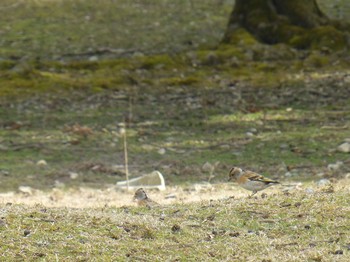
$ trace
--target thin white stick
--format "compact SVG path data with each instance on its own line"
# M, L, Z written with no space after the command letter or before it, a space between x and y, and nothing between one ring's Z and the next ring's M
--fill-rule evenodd
M128 162L128 156L127 147L126 130L126 124L124 127L123 137L124 141L124 155L125 167L125 171L127 184L127 188L129 191L129 179Z

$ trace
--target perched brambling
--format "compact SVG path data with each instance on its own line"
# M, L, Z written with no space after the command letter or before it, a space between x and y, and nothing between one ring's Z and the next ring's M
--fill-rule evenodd
M137 202L138 206L145 206L149 208L151 208L155 206L160 205L158 203L150 199L147 195L144 189L143 188L139 188L135 193L133 199L133 200Z
M268 187L279 183L278 181L272 180L256 173L251 171L243 170L242 169L237 167L234 167L230 170L229 175L229 181L234 180L236 180L239 185L244 188L253 192L252 196L257 193L257 192L265 189Z

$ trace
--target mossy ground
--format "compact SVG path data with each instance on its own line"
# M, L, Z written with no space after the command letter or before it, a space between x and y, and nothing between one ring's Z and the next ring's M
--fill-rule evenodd
M123 165L123 140L119 129L126 122L130 169L133 176L156 169L166 174L168 183L201 181L208 175L201 172L201 166L206 162L220 162L217 168L217 181L221 181L226 175L228 167L233 164L245 166L283 176L283 171L275 172L283 166L296 165L311 167L305 173L312 178L313 168L324 169L329 163L346 160L348 156L334 150L348 135L347 127L349 122L349 92L346 61L338 60L337 64L314 63L316 58L336 61L334 57L313 53L304 60L301 72L298 58L286 60L279 58L278 52L289 55L293 51L271 47L255 46L248 52L241 47L235 48L238 57L250 52L255 52L256 58L237 58L232 68L230 60L232 52L228 47L217 50L192 52L175 56L161 55L147 57L96 62L75 62L63 64L54 62L27 64L25 74L3 69L1 83L1 142L3 179L0 187L4 190L14 190L20 185L26 184L40 189L53 187L58 181L68 186L84 185L98 187L123 179L123 170L112 167ZM81 173L78 179L73 180L68 177L71 172ZM44 159L48 166L37 166L37 162ZM270 60L268 53L274 51L274 58ZM104 168L91 169L96 165ZM34 177L46 178L38 180Z
M84 200L79 209L16 205L1 203L1 257L5 260L114 260L119 259L184 260L254 260L259 259L267 261L344 260L348 257L349 233L345 225L349 218L348 203L349 190L335 182L344 178L349 170L348 154L338 152L334 149L349 136L350 94L349 63L346 54L327 54L320 52L298 52L284 45L264 46L243 34L237 45L217 48L189 48L182 52L164 52L155 56L136 52L126 58L103 57L97 61L87 61L82 54L77 60L62 58L66 52L83 54L88 49L78 43L48 41L44 49L42 44L27 46L21 36L12 46L8 43L1 49L3 59L0 63L0 188L2 192L16 191L19 186L28 186L54 194L58 187L61 195L81 187L100 189L109 188L124 177L123 137L120 129L126 124L130 175L135 176L157 169L164 174L168 186L188 189L192 184L209 180L209 173L202 168L207 161L215 166L211 183L215 185L226 183L228 170L233 165L245 167L283 181L308 183L314 188L313 182L325 177L335 183L336 191L329 193L314 189L317 193L309 195L303 190L286 195L279 192L264 199L226 199L188 204L174 204L151 210L129 207L84 208ZM62 16L66 15L68 0L54 6ZM328 170L327 165L338 161L345 163L339 170ZM28 57L17 61L25 52L24 46L28 48ZM96 47L101 46L102 37L96 36ZM25 19L19 19L17 26L23 29ZM173 233L171 229L176 223L181 231ZM42 5L34 4L35 11L44 10ZM54 49L56 45L67 46L67 50ZM29 28L21 33L34 36ZM34 57L38 50L42 51L39 60ZM4 34L12 34L14 30L6 29ZM211 37L212 44L218 39L216 35ZM93 193L82 200L94 198ZM342 249L343 255L335 254Z

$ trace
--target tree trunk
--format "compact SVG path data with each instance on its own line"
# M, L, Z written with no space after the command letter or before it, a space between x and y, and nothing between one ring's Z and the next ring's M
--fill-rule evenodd
M316 44L322 37L323 45L326 42L323 36L329 35L329 40L326 46L334 46L342 48L346 41L345 37L340 31L333 27L334 23L319 9L316 0L236 0L234 8L230 16L228 25L223 40L224 43L232 43L233 39L237 39L236 37L232 37L235 33L237 28L244 28L256 38L260 41L269 44L282 43L286 43L299 48L307 48ZM331 43L336 41L338 43Z

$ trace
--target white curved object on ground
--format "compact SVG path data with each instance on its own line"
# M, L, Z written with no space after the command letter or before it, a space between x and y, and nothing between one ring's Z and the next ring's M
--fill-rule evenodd
M150 173L139 177L134 178L129 180L129 189L133 190L141 187L144 188L156 188L162 191L166 189L165 185L165 181L163 175L158 171L154 171ZM121 181L116 183L117 187L123 188L127 188L127 181Z

